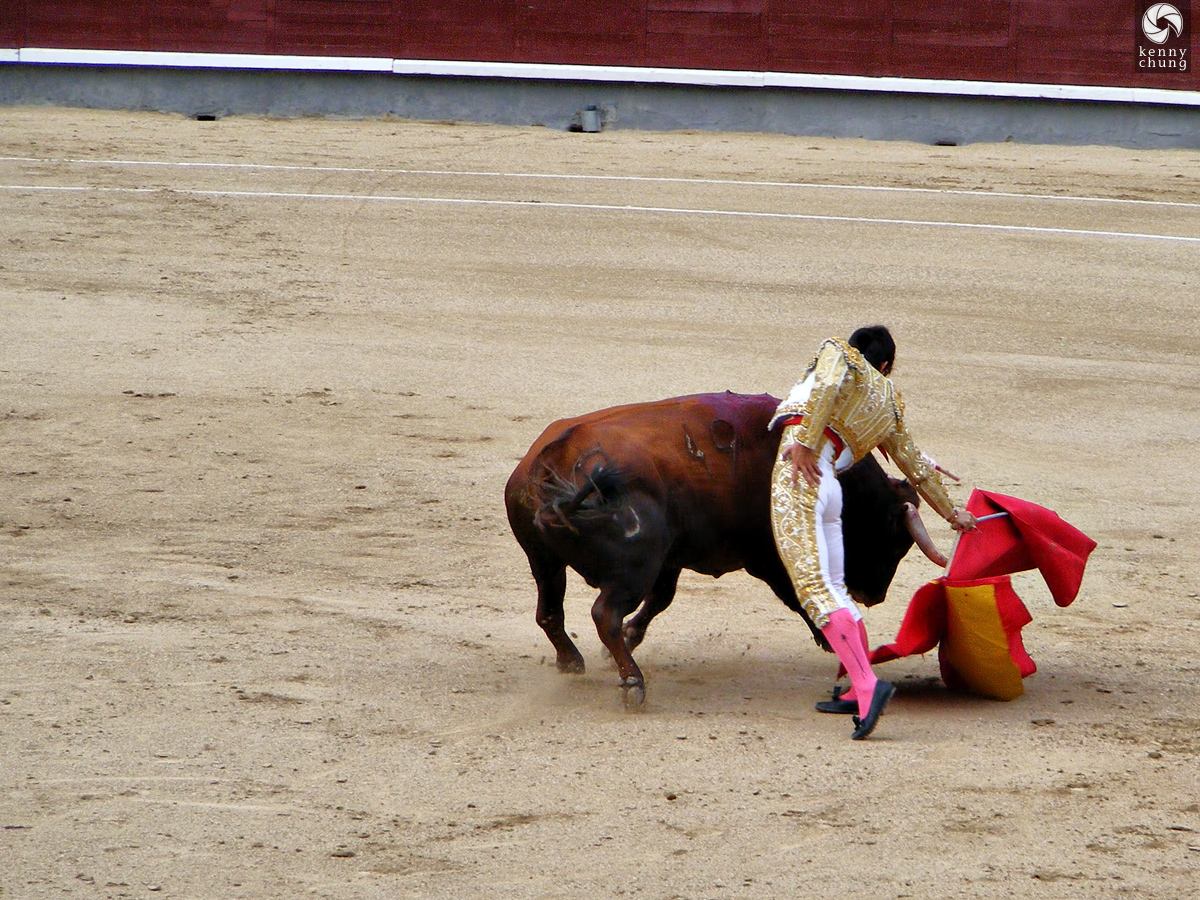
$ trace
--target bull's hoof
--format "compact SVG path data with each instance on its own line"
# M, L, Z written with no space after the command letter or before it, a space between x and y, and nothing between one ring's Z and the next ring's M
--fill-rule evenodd
M630 676L624 679L620 687L622 704L626 710L633 710L641 708L645 700L645 686L641 679Z
M559 657L556 663L558 671L563 674L578 675L584 674L586 669L584 660L582 656L577 656L573 657Z

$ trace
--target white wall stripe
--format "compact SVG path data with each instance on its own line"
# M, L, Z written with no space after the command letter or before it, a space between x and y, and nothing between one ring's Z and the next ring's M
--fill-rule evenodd
M1130 103L1154 103L1176 105L1200 105L1200 92L1124 87L927 79L886 77L843 76L812 74L767 73L764 86L818 89L1000 97L1004 98L1123 102Z
M386 72L392 72L393 59L387 58L302 56L257 54L92 50L41 48L20 48L17 62L35 64L55 64L181 68Z
M1200 91L1168 90L1145 88L814 74L645 67L599 66L347 57L148 51L111 51L31 47L0 49L0 62L42 64L310 71L387 72L402 76L441 76L767 88L813 89L983 97L1093 101L1200 106Z
M683 215L889 225L928 228L940 228L1088 237L1117 238L1200 244L1200 236L1193 236L983 223L750 211L621 205L570 203L534 200L506 200L492 199L263 191L238 191L198 189L23 185L0 185L0 190L15 192L79 192L183 195L241 199L264 199L412 204L472 205L537 209L560 209L649 214Z
M9 157L0 156L0 163L7 162L129 167L206 168L221 170L239 170L415 176L645 183L842 191L959 196L1037 201L1119 204L1188 208L1200 208L1199 202L1172 201L1056 194L1052 195L980 190L833 183L789 182L649 176L455 170L430 170L395 168L291 165L194 161L168 161L105 159Z
M509 63L397 59L393 61L393 73L400 75L422 75L611 82L660 83L706 86L761 87L765 85L766 73L749 71L662 68L656 67L594 66L561 64Z

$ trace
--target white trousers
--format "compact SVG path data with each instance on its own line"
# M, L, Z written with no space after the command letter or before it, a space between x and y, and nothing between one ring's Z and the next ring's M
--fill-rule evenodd
M783 449L796 441L798 427L789 425L784 429L772 476L771 495L772 525L779 554L790 576L798 598L805 612L818 628L827 627L830 613L840 608L850 611L857 622L862 616L846 590L844 576L844 546L841 518L843 498L841 486L837 479L834 462L835 452L831 443L826 442L818 455L818 467L822 477L818 486L811 486L801 474L793 486L791 462L783 457Z

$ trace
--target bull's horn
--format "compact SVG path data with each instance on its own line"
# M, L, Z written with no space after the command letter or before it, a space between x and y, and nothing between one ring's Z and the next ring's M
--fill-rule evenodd
M924 525L917 508L912 502L904 503L907 527L916 544L929 559L938 566L943 568L947 566L948 560L935 545Z

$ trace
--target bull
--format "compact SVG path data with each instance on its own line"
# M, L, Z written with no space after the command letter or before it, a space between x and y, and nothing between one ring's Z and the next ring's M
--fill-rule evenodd
M649 623L671 603L683 568L714 577L741 569L766 583L787 607L803 616L819 646L829 649L819 630L803 611L775 545L769 514L770 481L781 429L767 430L779 400L767 395L748 396L725 391L617 407L554 422L536 440L506 482L505 503L511 529L527 558L538 592L536 619L555 649L559 672L584 673L586 662L565 630L564 601L568 565L599 593L590 611L599 637L617 665L624 706L639 707L645 699L645 679L631 652L643 641ZM917 491L906 481L888 476L871 454L842 474L846 586L852 597L868 607L882 602L901 559L916 542L936 563L946 564L919 520Z

